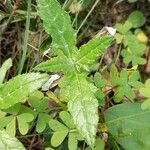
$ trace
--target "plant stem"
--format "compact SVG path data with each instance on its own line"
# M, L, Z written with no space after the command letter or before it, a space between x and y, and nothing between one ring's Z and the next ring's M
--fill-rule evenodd
M24 38L23 51L20 64L18 74L21 74L25 63L27 52L28 43L29 33L30 22L31 8L31 0L28 0L27 16L26 22L25 37Z
M78 34L79 31L85 23L87 19L90 15L100 0L96 0L90 11L89 11L87 15L82 22L77 31Z

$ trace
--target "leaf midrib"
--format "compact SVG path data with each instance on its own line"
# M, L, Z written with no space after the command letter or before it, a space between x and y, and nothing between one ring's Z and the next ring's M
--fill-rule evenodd
M110 121L105 122L106 124L110 124L116 122L120 120L127 119L134 117L140 116L145 114L150 113L149 109L148 111L143 112L131 115L123 117L122 117L115 119L114 119Z

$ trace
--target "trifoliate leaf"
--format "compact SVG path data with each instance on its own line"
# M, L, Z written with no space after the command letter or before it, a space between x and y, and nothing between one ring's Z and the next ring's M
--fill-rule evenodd
M76 57L76 63L80 65L80 64L83 65L89 65L93 64L96 60L97 57L102 55L105 51L110 45L112 41L112 37L108 36L102 36L104 37L94 39L89 41L88 43L80 47L79 52Z
M146 45L137 40L136 36L134 35L126 35L124 38L125 42L128 46L127 48L122 50L121 55L123 56L124 60L125 63L127 64L131 62L132 62L133 67L134 66L138 64L145 64L146 62L147 61L143 58L142 57L145 52L146 48Z
M135 98L135 95L132 89L134 86L134 88L138 88L143 86L142 83L141 83L138 81L140 77L138 72L134 70L131 72L130 73L126 70L122 70L119 76L116 75L116 77L113 75L114 76L111 75L110 81L115 88L116 85L116 89L114 97L116 102L120 102L124 96L130 99L131 100ZM113 77L116 79L114 81Z
M69 16L61 7L57 0L37 0L38 8L40 16L43 21L44 25L44 30L45 28L46 32L52 36L53 43L56 45L57 45L57 49L59 49L63 51L64 55L68 56L66 57L71 57L72 53L74 53L76 48L75 46L76 42L76 34L71 25L70 17Z
M128 20L131 24L132 22L132 27L136 28L140 27L144 25L146 21L145 17L141 11L134 11L129 15Z
M10 107L19 102L23 102L28 95L36 90L42 86L42 84L48 80L48 75L46 74L34 73L31 73L27 74L19 75L10 80L2 86L0 88L0 109L6 109Z
M6 132L5 130L0 130L0 149L3 150L25 150L25 149L21 142L19 142L19 140L17 138L9 136Z

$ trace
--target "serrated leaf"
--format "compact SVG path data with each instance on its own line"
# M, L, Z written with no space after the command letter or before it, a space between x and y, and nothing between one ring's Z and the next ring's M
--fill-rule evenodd
M49 122L49 124L50 128L54 131L58 131L67 130L69 129L64 125L58 121L53 119L52 118Z
M5 75L8 69L10 69L10 68L12 65L12 60L10 58L6 60L2 65L0 69L0 83L1 85L4 80L5 76Z
M62 130L64 131L60 131L54 132L53 136L52 134L51 143L53 147L58 147L63 141L67 135L68 134L68 130Z
M53 43L57 45L57 49L61 49L63 52L67 57L71 57L72 53L74 53L76 48L75 46L76 42L76 34L71 25L70 17L69 16L61 7L57 0L37 0L37 2L39 10L40 17L42 18L44 24L44 28L48 34L51 34L53 42Z
M69 133L68 140L68 146L69 150L77 150L77 146L78 142L76 136L77 135L73 133Z
M6 132L12 137L14 137L16 133L16 117L14 117L8 124L6 127Z
M0 88L0 109L6 109L10 107L19 102L23 102L28 95L36 90L42 86L42 84L48 80L48 75L46 74L34 73L31 73L27 74L19 75L10 80L2 86Z
M88 43L80 47L79 52L76 57L76 62L77 64L86 65L90 65L94 63L95 62L97 57L102 55L107 47L109 47L112 41L112 37L108 36L102 36L104 37L94 39L89 41Z
M73 117L74 122L77 128L82 135L86 140L88 144L92 147L94 146L95 141L95 137L97 129L98 119L98 102L93 93L90 89L88 82L86 80L85 76L82 74L76 74L72 80L71 84L70 82L70 87L67 87L70 89L68 89L70 94L69 98L70 100L68 103L68 109Z
M110 133L121 146L126 150L134 150L132 149L141 150L148 150L150 146L149 140L150 138L150 111L148 110L142 110L140 105L142 105L138 103L134 103L136 104L121 104L108 109L105 113L105 118L106 124L108 128Z
M6 132L7 131L1 130L0 131L0 149L3 150L25 150L25 149L21 142L20 143L18 139L14 137L10 137Z
M53 72L57 73L58 72L62 72L66 74L69 74L73 72L73 70L74 66L73 66L71 61L65 56L59 56L61 57L57 57L51 58L52 59L45 61L47 62L43 62L35 67L34 70L39 71L49 72Z
M62 120L65 125L72 129L75 128L74 121L73 123L72 116L66 111L61 111L59 114L60 119Z

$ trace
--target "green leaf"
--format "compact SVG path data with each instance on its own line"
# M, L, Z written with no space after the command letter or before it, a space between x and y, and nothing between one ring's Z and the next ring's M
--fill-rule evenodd
M104 150L105 146L105 144L103 140L99 138L97 138L95 144L95 148L93 150ZM90 147L88 147L84 150L92 150Z
M129 15L128 20L128 21L132 23L132 27L136 28L140 27L144 25L146 21L145 17L141 11L134 11Z
M96 73L94 76L94 82L96 86L96 87L100 88L104 87L105 83L105 81L103 79L101 74L97 72Z
M60 131L54 132L54 133L51 139L51 143L53 147L58 147L63 141L67 135L68 134L68 130L62 130L64 131Z
M46 148L44 149L46 150L55 150L52 148L48 147Z
M36 131L39 133L43 132L46 127L46 126L49 122L51 118L50 115L49 115L45 113L40 113L38 117L36 128Z
M129 3L133 3L139 0L128 0Z
M106 111L105 114L105 118L106 124L109 130L110 134L112 134L116 141L126 150L134 150L132 149L141 150L148 150L150 146L149 140L150 138L150 112L149 110L145 110L147 111L141 109L141 105L137 103L133 104L122 104L115 106L114 106Z
M77 139L76 134L72 133L69 133L68 140L68 146L69 150L77 150L77 146L78 142Z
M97 129L98 119L98 102L94 95L94 94L91 90L89 85L84 75L82 74L76 74L72 79L72 81L68 87L67 86L69 92L68 99L69 97L68 108L68 109L73 117L74 122L77 128L82 135L86 140L88 144L92 147L94 146L95 141L95 137Z
M20 133L23 135L24 135L28 132L29 128L29 124L34 118L35 117L31 114L27 113L24 113L17 116L18 121L18 125Z
M108 46L109 47L112 41L112 37L108 36L102 36L104 37L94 39L89 41L88 43L80 47L79 52L75 57L76 57L76 63L80 65L80 64L83 65L89 65L93 64L96 60L97 57L102 55L105 51L105 48L106 50Z
M8 124L6 127L6 131L10 136L14 137L16 133L16 117L14 117Z
M52 118L49 122L49 124L50 128L54 131L58 131L67 130L69 129L64 125L58 121L53 119Z
M48 34L51 34L53 42L56 46L58 50L59 49L63 51L64 55L68 56L66 57L71 57L72 53L74 53L76 48L75 46L76 42L76 34L71 25L70 17L69 16L61 7L57 0L37 0L39 11L40 16L43 21L44 25L44 28Z
M7 131L1 130L0 133L0 149L3 150L25 150L25 149L21 142L20 143L18 139L14 137L10 137L6 132Z
M140 88L140 90L139 90L142 95L146 97L146 100L142 103L141 107L143 108L141 109L149 109L150 111L150 79L148 79L145 83L145 87Z
M6 73L9 68L10 70L10 68L12 65L12 60L10 58L6 60L2 65L0 69L0 84L2 84L4 80L5 76Z
M69 74L73 72L73 70L74 66L73 66L71 61L65 56L59 56L61 57L56 57L52 58L49 60L45 62L43 62L35 67L34 70L48 72L57 72L55 73L59 72L62 72L66 74Z
M115 26L118 32L123 33L121 34L125 34L132 28L132 24L128 21L127 21L123 24L117 23Z
M42 84L48 80L48 75L46 74L34 73L31 73L27 74L19 75L10 80L2 86L0 88L0 109L6 109L10 107L19 102L23 102L28 95L36 90L42 86Z
M5 112L10 114L17 115L20 110L21 106L21 103L18 103L12 106L7 109L3 109L4 112L5 110Z
M146 45L137 40L136 36L131 34L126 34L128 35L124 36L125 43L126 43L128 47L125 49L123 49L121 55L123 56L124 60L125 63L127 64L131 62L132 62L133 67L134 66L138 64L145 64L146 62L147 61L143 58L142 57L145 52L146 49Z
M47 108L48 110L48 98L43 96L45 95L41 92L39 91L37 91L35 92L29 96L29 97L28 101L31 106L38 112L45 112L46 110Z
M10 123L13 118L13 116L6 116L8 117L4 117L0 118L0 129L1 129L8 125L9 123L9 121Z
M119 76L117 72L116 71L115 69L113 74L113 70L111 71L110 80L111 82L114 87L116 87L115 95L114 97L116 102L120 102L123 98L124 96L130 99L131 100L135 98L135 94L133 90L132 89L133 87L136 88L142 87L143 85L142 83L138 81L140 77L139 73L137 72L139 71L133 70L132 71L122 70Z
M65 125L72 129L75 128L74 121L73 123L72 116L66 111L61 111L59 115L60 119L62 120Z

